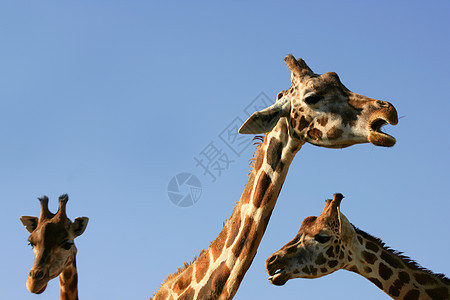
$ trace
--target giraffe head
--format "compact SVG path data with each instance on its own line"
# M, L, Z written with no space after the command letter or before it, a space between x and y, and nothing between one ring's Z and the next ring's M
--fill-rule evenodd
M343 198L342 194L335 194L333 200L327 200L325 207L319 217L312 216L305 218L296 237L268 258L266 262L266 267L271 283L277 285L283 285L289 280L295 278L317 278L331 273L343 267L351 253L347 251L352 240L355 235L355 229L343 214L339 210L340 203Z
M48 199L46 196L39 198L41 205L40 217L27 216L23 216L19 219L30 233L28 240L34 252L35 256L34 264L29 273L26 284L29 291L38 294L42 293L46 288L48 281L60 275L66 267L74 262L75 257L77 250L74 244L74 239L83 233L88 223L88 217L76 218L73 223L68 218L66 214L66 206L68 199L68 195L62 195L59 199L59 208L56 214L51 213L48 208Z
M356 144L369 142L377 146L393 146L396 142L395 138L381 131L382 126L386 124L396 125L398 121L397 112L389 102L372 99L352 92L343 85L336 73L330 72L320 75L314 73L306 64L304 60L300 59L296 60L291 54L284 59L291 72L291 88L279 93L275 104L263 110L254 113L242 126L239 133L257 134L271 131L282 117L287 119L290 137L319 146L330 148L343 148Z

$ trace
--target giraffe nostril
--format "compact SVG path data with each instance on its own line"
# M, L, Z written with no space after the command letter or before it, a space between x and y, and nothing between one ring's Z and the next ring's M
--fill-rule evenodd
M380 107L385 108L383 107L388 107L389 105L390 104L384 101L378 100L377 99L377 103L379 106Z
M34 279L42 279L44 276L44 272L40 270L35 271L31 270L33 271L30 271L29 276L30 277Z
M268 258L267 263L268 265L269 263L269 265L274 263L279 257L279 255L272 255L272 256Z

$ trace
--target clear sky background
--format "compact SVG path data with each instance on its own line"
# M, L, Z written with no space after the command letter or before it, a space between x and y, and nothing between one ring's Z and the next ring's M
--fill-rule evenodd
M295 279L280 287L270 285L264 267L266 258L294 237L304 217L320 214L326 199L338 192L345 194L341 210L353 224L383 240L433 271L450 274L449 241L449 159L450 5L448 1L363 1L192 2L106 1L2 1L0 6L0 185L2 193L0 259L0 299L59 299L59 285L57 279L51 282L44 294L37 296L26 291L25 280L33 262L33 253L27 242L28 233L19 221L20 215L39 215L38 196L49 195L51 209L57 211L57 196L67 192L69 196L68 217L88 216L90 220L85 233L77 239L80 299L149 299L164 279L185 261L190 261L217 236L244 188L254 147L249 147L237 157L220 139L220 134L236 118L245 118L244 108L263 92L274 102L277 92L290 87L289 72L282 59L288 52L303 58L317 74L335 70L349 90L393 103L402 118L397 126L386 126L385 130L397 138L397 146L388 149L366 144L340 150L326 149L305 145L293 162L259 250L236 295L237 299L388 299L374 284L356 274L344 270L317 280ZM195 206L179 208L169 200L167 190L170 179L180 172L193 173L202 183L202 194ZM193 161L211 142L233 161L213 182Z

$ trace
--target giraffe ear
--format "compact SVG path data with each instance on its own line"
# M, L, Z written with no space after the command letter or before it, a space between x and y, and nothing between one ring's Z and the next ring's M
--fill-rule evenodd
M21 215L20 220L24 226L25 226L27 231L31 233L36 229L38 222L38 217L30 216L22 216Z
M287 101L277 102L265 109L256 112L251 115L243 125L239 128L239 133L244 134L259 134L268 132L272 130L278 122L281 117L287 117L290 111L290 101L285 100Z
M347 218L340 212L339 211L340 216L341 230L341 239L345 242L347 242L354 236L355 232L354 228L353 227Z
M81 217L75 219L72 225L72 229L74 234L74 237L77 237L81 235L85 230L87 226L89 219L90 218L85 217Z

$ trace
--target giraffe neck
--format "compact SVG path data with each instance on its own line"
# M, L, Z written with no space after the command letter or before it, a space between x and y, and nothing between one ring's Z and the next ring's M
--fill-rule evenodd
M356 232L354 239L353 249L349 251L356 251L353 255L348 253L350 263L346 265L345 269L355 272L365 277L394 299L450 299L450 280L441 274L435 274L430 271L419 266L412 260L385 246L381 240L355 228Z
M78 280L75 255L72 262L68 264L61 274L59 275L60 287L61 290L60 297L61 300L78 300L78 289L77 282Z
M236 205L231 216L224 225L223 229L207 250L201 252L198 258L192 264L168 279L154 296L154 300L161 299L231 299L235 294L244 276L252 262L268 223L287 173L290 164L296 153L303 144L289 138L286 122L280 122L273 130L265 136L264 140L255 153L255 160L248 181L239 201Z

